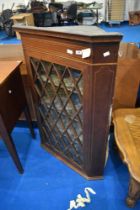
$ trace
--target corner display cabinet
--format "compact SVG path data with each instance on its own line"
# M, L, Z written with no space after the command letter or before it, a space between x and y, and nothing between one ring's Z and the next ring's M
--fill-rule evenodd
M118 33L108 33L95 26L70 26L45 28L14 26L15 30L19 32L21 36L24 52L27 67L37 116L38 125L40 132L42 145L51 153L88 179L101 178L103 175L104 166L106 157L106 152L109 129L109 122L114 86L119 45L122 35Z

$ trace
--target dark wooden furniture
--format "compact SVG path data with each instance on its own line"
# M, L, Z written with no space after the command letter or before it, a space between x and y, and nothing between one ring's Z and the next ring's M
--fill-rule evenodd
M140 11L130 11L129 14L129 25L136 25L140 24Z
M109 127L109 117L111 108L118 53L119 43L122 37L119 33L108 33L94 26L82 26L60 27L45 28L29 27L15 27L15 30L19 32L22 40L26 63L30 78L37 116L38 124L40 131L42 144L45 148L88 179L101 178L103 174L104 168Z
M134 204L135 206L137 200L140 199L140 108L134 109L135 108L130 109L126 108L128 109L121 109L115 110L113 114L113 118L115 134L115 139L123 160L126 164L128 168L130 174L130 178L129 189L127 197L126 202L129 207L134 207Z
M20 45L15 44L9 45L9 44L7 45L1 45L0 48L0 61L22 61L21 65L19 66L24 88L27 101L27 102L29 109L31 115L32 121L36 121L35 111L34 109L32 97L30 88L30 84L29 83L27 71L24 59L23 50L21 43ZM18 120L22 122L26 120L24 114L22 114Z
M28 121L32 136L34 137L34 132L32 128L31 121L31 119L26 100L21 77L19 69L21 62L11 61L0 61L0 97L1 101L0 106L0 134L5 143L12 158L15 163L16 166L20 173L23 173L23 169L21 164L14 144L12 138L10 134L22 112L24 111L25 114Z

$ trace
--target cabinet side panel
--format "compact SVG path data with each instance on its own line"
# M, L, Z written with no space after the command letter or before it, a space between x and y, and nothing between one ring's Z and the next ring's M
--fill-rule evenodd
M87 103L86 98L85 96L84 98L84 166L86 173L87 171L88 176L102 176L105 162L106 152L106 148L109 130L109 120L113 94L114 88L115 72L116 66L110 65L106 66L94 67L92 73L89 74L91 75L89 78L85 77L86 81L83 82L87 84L84 88L85 90L84 95L89 94L89 100ZM89 93L88 91L89 88Z

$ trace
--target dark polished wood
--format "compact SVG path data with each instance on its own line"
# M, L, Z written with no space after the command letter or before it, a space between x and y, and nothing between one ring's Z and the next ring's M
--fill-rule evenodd
M114 88L114 84L116 72L119 44L122 37L119 33L107 33L96 27L86 27L80 26L44 28L28 27L18 27L14 26L15 30L19 32L22 40L24 53L35 104L39 129L40 127L41 140L44 147L72 168L77 171L88 179L101 178L103 175L106 153L106 147L108 138L110 113ZM48 115L45 116L45 112L41 113L40 108L44 102L44 97L48 97L50 87L55 95L52 96L52 100L49 104L45 105L45 111L49 108ZM62 98L58 93L62 88L67 102L71 104L74 115L70 116L62 102ZM80 108L77 110L75 102L73 102L69 96L76 93L80 101ZM78 130L74 128L75 118L82 131L82 141L77 134ZM91 51L87 57L84 59L80 53L85 49L90 49ZM69 121L68 127L63 123L61 118L64 114ZM54 104L55 98L58 98L61 105L61 111ZM54 109L58 116L57 121L50 113ZM72 87L69 87L65 82L67 79L67 74ZM55 83L52 79L54 75L59 82L59 85ZM83 86L79 86L78 80L82 82ZM59 121L61 124L61 129L58 129ZM69 127L71 132L73 132L74 138L69 132ZM77 80L73 74L78 74ZM42 78L41 72L43 72L43 80ZM45 82L43 81L45 74ZM80 113L82 113L82 119L80 114Z
M139 25L140 23L140 11L130 11L129 14L129 25Z
M8 150L11 155L12 158L16 165L16 166L20 173L23 173L23 169L21 164L14 144L11 135L11 133L16 124L16 123L20 116L23 111L26 113L27 119L29 123L32 136L33 138L34 136L34 132L32 128L31 118L30 113L27 107L27 103L26 99L22 82L22 80L19 69L21 62L11 61L0 61L0 96L1 100L0 107L0 134L3 140L6 145Z

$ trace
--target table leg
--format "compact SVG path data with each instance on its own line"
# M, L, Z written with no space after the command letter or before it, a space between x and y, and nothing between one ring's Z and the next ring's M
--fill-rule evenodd
M131 179L129 185L129 189L128 196L126 200L126 202L129 208L130 207L134 207L138 199L140 199L140 183L136 181L136 180L131 177Z
M0 133L3 140L5 144L6 145L9 152L19 172L22 174L24 171L23 169L17 153L15 146L13 142L13 140L11 136L7 130L2 119L1 114L0 116Z

